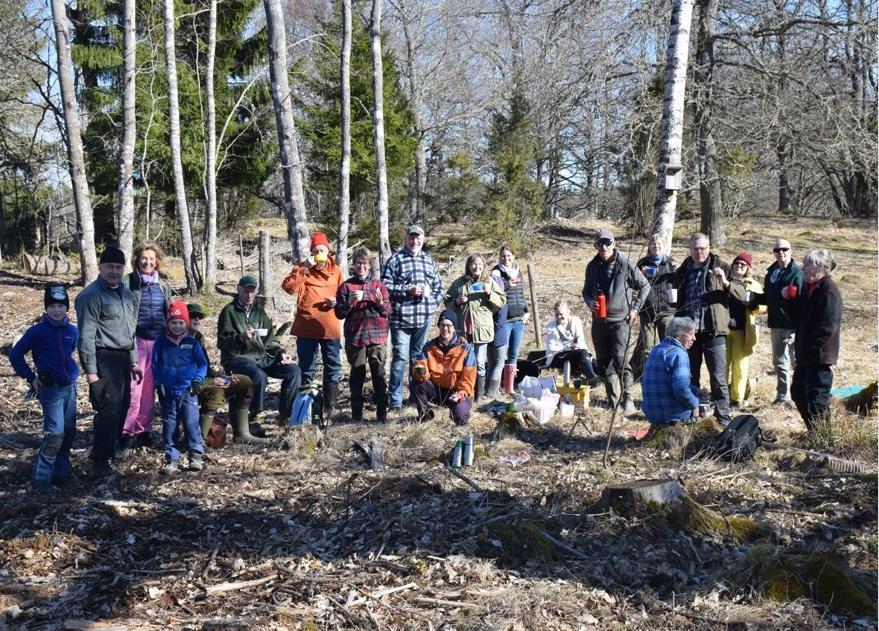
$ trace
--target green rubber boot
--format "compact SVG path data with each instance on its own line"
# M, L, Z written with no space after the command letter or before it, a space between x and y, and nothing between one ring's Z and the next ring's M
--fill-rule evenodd
M199 419L202 436L202 439L206 437L211 427L214 416L215 413L209 412L207 413L201 413Z
M250 433L249 422L249 411L246 409L237 409L230 412L233 435L233 441L235 444L254 445L261 445L267 442L267 439L254 436Z

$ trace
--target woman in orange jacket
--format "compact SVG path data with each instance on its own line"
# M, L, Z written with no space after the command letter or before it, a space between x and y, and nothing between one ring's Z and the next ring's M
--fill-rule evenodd
M282 283L282 288L289 294L297 296L297 310L290 332L296 336L298 362L301 369L303 386L310 383L317 369L317 352L320 347L324 366L323 383L324 419L328 422L334 417L341 376L341 350L342 326L334 311L337 292L344 280L341 270L330 254L329 243L325 233L315 232L312 236L310 250L312 255L310 259L296 263Z

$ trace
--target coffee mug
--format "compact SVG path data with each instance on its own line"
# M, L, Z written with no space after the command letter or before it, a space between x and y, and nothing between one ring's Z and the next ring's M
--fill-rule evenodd
M667 298L670 303L677 303L678 297L676 288L669 288L667 291Z
M268 335L268 328L256 328L258 329L254 329L254 335L258 336L259 337L263 337Z

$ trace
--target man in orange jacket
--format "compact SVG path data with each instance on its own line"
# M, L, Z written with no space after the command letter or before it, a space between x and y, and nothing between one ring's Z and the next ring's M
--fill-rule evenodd
M425 421L433 417L433 411L429 409L431 403L443 405L449 408L456 424L464 425L469 423L472 408L476 374L476 357L472 346L456 334L457 316L453 310L447 309L441 313L438 321L439 335L425 344L413 367L413 378L412 395L420 417Z
M334 311L337 292L344 280L341 270L330 254L328 239L324 233L317 232L312 235L310 250L312 259L296 263L282 283L282 287L288 294L297 295L297 311L290 331L296 338L298 363L301 369L303 385L309 384L317 371L317 353L320 348L324 367L323 384L324 418L327 423L334 417L342 371L341 352L342 326Z

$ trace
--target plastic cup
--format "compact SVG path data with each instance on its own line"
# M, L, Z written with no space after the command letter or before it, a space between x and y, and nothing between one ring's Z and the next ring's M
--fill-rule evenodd
M798 287L796 284L792 284L787 287L788 292L786 297L789 299L796 299L798 292Z
M254 335L258 336L259 337L264 337L268 335L268 329L266 328L256 328L258 329L254 329Z
M669 288L667 291L667 297L668 301L672 303L676 303L678 299L678 290L675 288Z

